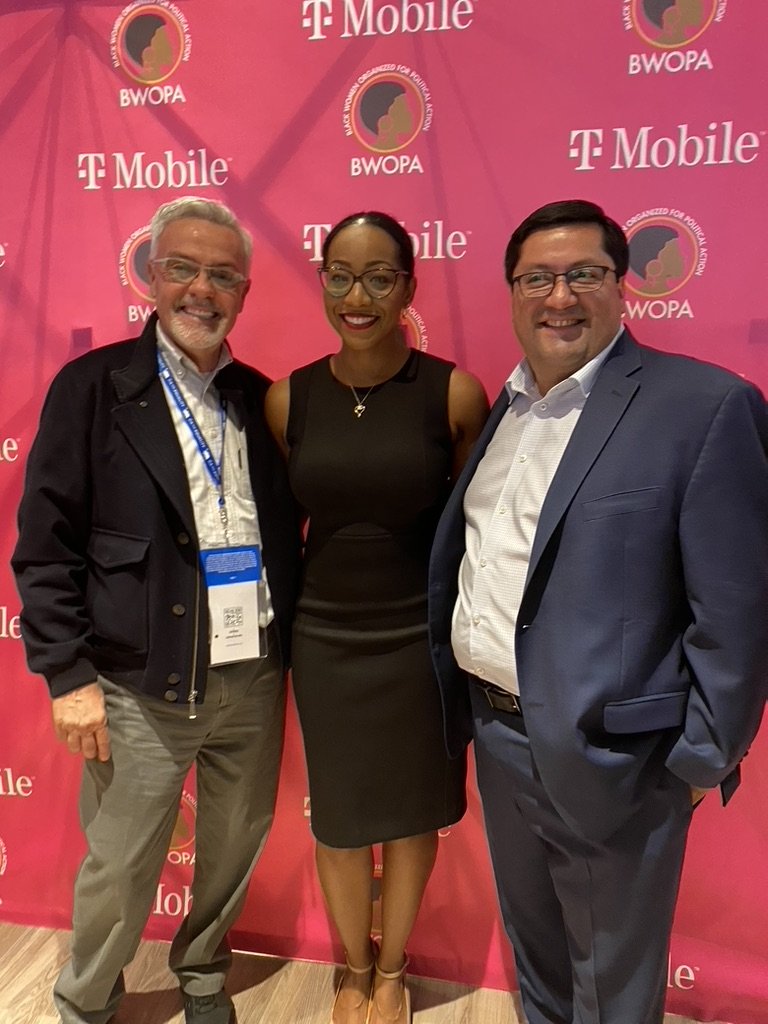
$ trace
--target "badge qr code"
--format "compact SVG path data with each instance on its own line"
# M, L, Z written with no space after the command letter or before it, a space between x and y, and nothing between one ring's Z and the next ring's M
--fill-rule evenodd
M237 606L235 607L229 607L224 609L224 623L226 628L241 627L243 624L244 619L242 606Z

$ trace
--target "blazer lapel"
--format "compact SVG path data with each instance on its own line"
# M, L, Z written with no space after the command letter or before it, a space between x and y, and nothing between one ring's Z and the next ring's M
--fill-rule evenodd
M177 510L185 526L194 533L194 520L185 465L162 385L157 372L155 323L157 315L152 315L138 341L130 363L126 368L112 373L112 379L118 401L113 410L115 422L147 469Z
M640 384L639 380L630 379L642 366L638 347L625 330L601 369L564 453L543 503L529 563L526 585L530 582L539 560L559 522L569 506L576 492L625 412Z

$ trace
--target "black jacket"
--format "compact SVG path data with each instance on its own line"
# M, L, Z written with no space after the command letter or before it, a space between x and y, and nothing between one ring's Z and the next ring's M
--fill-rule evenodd
M54 697L94 681L98 672L145 694L182 704L194 689L202 702L208 665L208 608L185 466L156 365L156 318L153 314L140 337L97 349L67 364L54 379L44 405L39 430L28 460L25 490L19 513L19 539L12 561L22 599L22 631L31 670L45 676ZM243 418L247 438L251 481L262 535L263 553L285 664L288 660L290 629L299 574L300 536L298 513L290 493L284 463L264 420L263 405L269 379L236 361L221 370L214 383Z

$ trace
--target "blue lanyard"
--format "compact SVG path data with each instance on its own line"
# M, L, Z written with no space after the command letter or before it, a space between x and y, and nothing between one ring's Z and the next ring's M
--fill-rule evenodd
M226 533L228 519L223 491L223 474L224 446L227 417L226 401L221 398L221 453L218 463L213 454L168 365L161 351L157 349L158 372L163 383L172 397L195 442L210 477L218 492L218 502L220 517Z

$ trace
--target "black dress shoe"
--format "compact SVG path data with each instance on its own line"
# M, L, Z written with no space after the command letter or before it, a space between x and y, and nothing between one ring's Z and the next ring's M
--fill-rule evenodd
M214 995L200 996L193 996L183 992L185 1018L186 1024L236 1024L236 1019L233 1002L227 993L222 990Z

